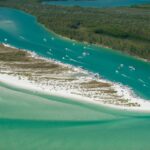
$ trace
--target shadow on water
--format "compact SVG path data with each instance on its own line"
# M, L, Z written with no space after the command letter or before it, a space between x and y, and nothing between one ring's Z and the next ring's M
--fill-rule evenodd
M5 126L4 127L8 126L9 127L10 125L13 129L13 127L18 128L18 127L20 128L25 127L30 128L35 127L33 128L44 127L49 127L47 128L51 127L52 129L52 127L56 128L63 127L85 126L92 126L97 125L108 124L113 122L117 122L121 121L120 119L116 120L102 120L98 121L94 120L96 121L91 120L83 121L76 121L60 120L36 120L20 119L11 119L7 118L9 119L4 118L6 119L1 118L0 121L0 127L1 127Z

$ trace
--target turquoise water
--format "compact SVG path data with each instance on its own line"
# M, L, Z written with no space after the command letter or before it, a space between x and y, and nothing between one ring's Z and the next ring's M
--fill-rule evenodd
M122 110L116 110L96 105L53 96L46 95L9 86L3 83L0 83L0 150L144 150L150 150L150 145L149 141L150 137L150 114L133 112L126 112ZM5 42L20 48L29 49L45 57L54 59L77 66L81 66L96 73L100 73L105 78L114 81L120 82L133 88L135 92L143 97L150 98L150 64L122 54L107 49L90 46L65 40L53 34L48 32L36 22L35 18L19 11L1 8L0 11L0 42ZM120 71L116 74L116 70Z
M66 99L62 98L45 95L38 93L34 93L27 91L8 86L4 84L0 83L0 149L3 150L45 150L71 150L128 150L150 150L150 145L149 141L150 137L150 114L127 112L117 110L109 109L103 107L81 102L74 101L70 99Z
M0 83L0 150L35 150L50 150L48 149L57 150L93 150L91 149L98 150L128 150L150 150L150 145L149 141L150 137L150 114L131 113L117 110L109 109L103 107L81 102L74 101L70 99L67 99L40 94L18 89Z
M124 6L128 6L137 4L141 4L150 3L150 0L61 0L57 1L53 1L45 2L46 4L57 5L70 6L74 6L89 7L101 7L99 8L108 7L113 7Z
M10 44L19 48L32 50L42 56L55 59L65 63L80 67L99 74L105 79L106 79L126 85L133 89L136 94L141 97L146 99L150 99L150 63L139 60L112 50L89 45L66 40L48 31L39 24L37 23L36 19L32 16L17 10L5 8L0 8L0 42Z

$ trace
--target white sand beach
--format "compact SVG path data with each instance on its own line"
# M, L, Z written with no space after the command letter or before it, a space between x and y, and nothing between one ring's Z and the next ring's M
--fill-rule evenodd
M70 65L64 64L60 62L50 59L46 59L42 57L38 56L33 52L27 52L33 59L37 59L45 61L48 63L56 64L63 68L64 67L66 67L70 69L62 75L62 73L60 77L59 74L57 79L59 79L66 78L66 81L63 83L58 80L51 79L50 81L44 80L44 79L40 82L34 80L30 80L29 78L15 74L15 71L13 75L13 70L9 69L5 70L5 72L2 68L0 71L0 82L4 83L20 88L34 91L35 92L40 92L60 97L70 98L74 100L77 100L95 104L99 104L108 107L125 110L131 111L135 111L150 112L150 101L146 100L144 100L136 96L131 89L118 83L114 83L94 76L94 74L80 68L77 68ZM94 81L95 83L109 84L112 86L109 88L105 87L99 88L95 88L95 91L87 89L85 85L85 89L82 89L81 86L84 82L84 84L89 83ZM117 93L111 97L108 92L108 95L106 92L105 94L100 90L112 90L112 89ZM71 82L67 81L67 78L67 77L77 75L75 74L80 74L80 76L76 76L76 78L75 82ZM115 101L115 97L118 98L118 97L122 99L122 101L127 101L128 105L125 105ZM17 50L19 50L18 49L9 45L5 44L3 44L3 46ZM109 98L110 100L112 98L113 102L114 103L109 103ZM55 74L54 74L49 74L54 78ZM99 94L96 93L100 92ZM108 103L107 101L108 98Z

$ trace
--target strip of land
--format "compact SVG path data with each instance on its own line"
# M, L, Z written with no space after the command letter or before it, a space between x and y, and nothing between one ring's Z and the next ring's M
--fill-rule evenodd
M55 6L46 5L42 4L42 0L11 0L0 0L0 7L9 7L13 8L20 9L37 17L38 21L42 24L48 29L62 36L70 38L78 41L91 43L100 45L108 47L121 51L125 53L149 60L150 60L150 4L141 5L129 7L123 7L102 9L92 8L71 7Z
M45 92L49 94L61 96L70 97L74 99L79 99L87 101L117 108L136 110L148 111L150 106L150 102L142 100L139 98L133 97L128 89L120 85L117 85L111 82L106 81L102 79L95 77L87 72L79 68L75 68L55 61L53 60L49 60L39 57L33 53L27 51L9 47L10 46L1 44L0 47L0 82L4 82L10 84L21 87L34 90L35 91L40 91Z

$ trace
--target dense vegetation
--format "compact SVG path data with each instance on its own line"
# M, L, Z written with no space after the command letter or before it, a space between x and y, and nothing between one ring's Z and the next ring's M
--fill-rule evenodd
M41 0L0 0L0 6L4 6L11 7L23 10L36 16L39 22L45 25L49 29L54 31L54 32L63 36L83 42L84 41L91 43L98 44L106 46L143 58L150 60L150 5L142 5L129 7L109 8L105 9L91 8L71 7L57 6L53 6L41 4Z

